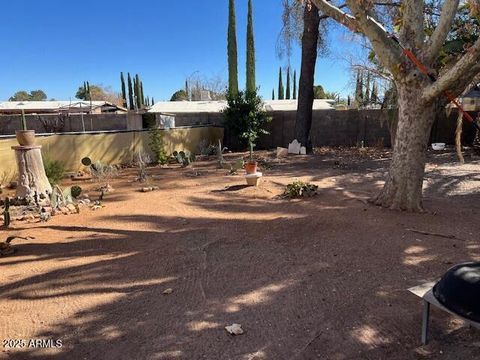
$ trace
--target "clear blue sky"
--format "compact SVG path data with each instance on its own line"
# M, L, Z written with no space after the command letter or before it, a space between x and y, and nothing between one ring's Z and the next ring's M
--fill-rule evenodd
M119 75L120 71L140 74L143 80L146 94L158 100L168 100L173 92L183 87L185 78L196 71L208 77L217 76L227 79L226 39L228 0L187 0L179 1L139 0L135 1L111 0L85 0L80 2L63 0L49 0L43 1L25 0L21 1L8 1L2 4L2 20L0 24L0 41L3 46L0 62L0 100L6 100L18 90L44 89L50 99L67 100L74 97L77 88L87 79L92 84L104 84L119 92L120 86ZM267 99L271 97L272 87L277 88L279 66L286 65L287 59L279 60L275 52L277 39L281 26L281 0L254 0L254 18L257 66L257 83L261 88L261 94ZM343 46L351 46L346 42L338 42L342 32L335 28L329 35L333 53L330 57L319 59L316 74L316 84L322 84L327 90L339 92L345 95L350 91L349 84L350 77L347 64L336 59L336 51ZM240 84L244 85L245 57L246 7L247 0L236 0ZM291 60L292 67L300 71L300 50L297 46Z

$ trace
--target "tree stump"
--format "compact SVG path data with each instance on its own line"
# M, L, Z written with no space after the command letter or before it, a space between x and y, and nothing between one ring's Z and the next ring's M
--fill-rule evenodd
M18 170L18 183L16 191L16 196L23 199L27 197L32 197L36 194L38 196L43 195L47 197L52 193L52 189L45 172L41 151L41 146L13 146L12 148L15 152L16 159Z

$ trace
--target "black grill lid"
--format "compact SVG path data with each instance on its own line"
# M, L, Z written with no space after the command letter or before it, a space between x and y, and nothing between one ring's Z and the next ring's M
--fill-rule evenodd
M441 304L451 311L463 317L476 322L480 322L480 262L471 262L457 265L448 270L433 288L433 294Z

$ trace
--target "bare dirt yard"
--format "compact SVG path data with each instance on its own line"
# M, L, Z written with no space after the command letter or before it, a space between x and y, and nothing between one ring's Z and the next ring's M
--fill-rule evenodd
M438 278L455 263L480 259L480 161L473 154L466 165L458 165L453 153L430 154L425 181L425 214L400 213L368 205L365 200L380 187L389 163L388 151L320 149L315 156L299 156L276 162L268 153L260 153L265 177L260 187L245 187L242 175L230 176L216 168L215 160L195 162L194 168L147 169L159 191L140 193L135 169L124 170L110 183L116 191L104 197L105 207L94 211L84 207L79 215L59 215L44 223L14 223L12 231L0 233L3 238L11 234L36 237L31 240L13 241L18 253L0 259L0 339L61 339L63 347L54 349L32 348L2 348L0 358L23 359L391 359L480 359L480 332L471 329L454 317L433 309L431 321L431 342L425 346L420 345L421 301L407 292L407 288ZM319 195L309 199L287 200L278 197L295 178L319 185ZM240 323L246 332L239 336L230 336L223 327ZM419 234L410 230L443 234L452 238ZM99 183L85 183L84 188L97 188Z

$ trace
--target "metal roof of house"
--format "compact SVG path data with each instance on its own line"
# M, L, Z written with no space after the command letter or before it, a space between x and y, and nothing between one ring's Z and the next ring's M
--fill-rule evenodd
M150 108L149 112L158 113L169 113L173 114L182 113L217 113L221 111L226 107L227 101L166 101L164 102L157 102ZM268 100L264 102L264 108L268 111L297 111L297 100ZM334 108L333 104L335 100L314 100L313 110L333 110Z
M3 110L14 111L16 110L45 111L66 110L74 108L75 109L85 108L86 109L91 107L96 108L104 106L114 106L120 109L127 111L128 110L107 101L84 101L78 100L76 101L12 101L0 102L0 111Z

